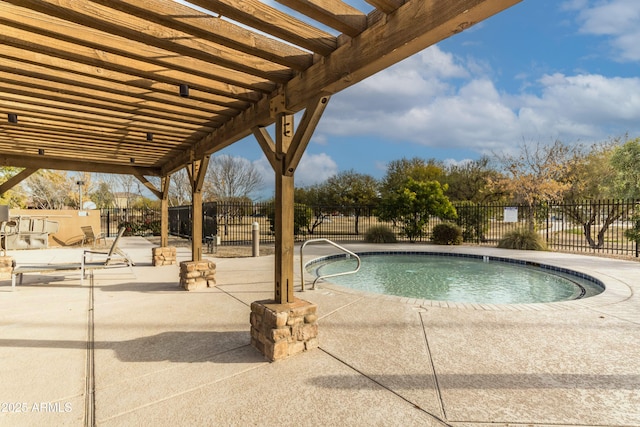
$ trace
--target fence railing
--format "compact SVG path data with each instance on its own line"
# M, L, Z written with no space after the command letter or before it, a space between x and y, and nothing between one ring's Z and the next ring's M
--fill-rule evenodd
M154 209L128 208L103 208L101 211L101 229L107 236L111 237L116 235L120 227L125 227L125 235L159 235L161 224L161 214L160 210Z
M481 245L495 245L508 232L534 224L536 231L544 238L551 250L591 253L627 255L638 256L638 244L625 236L625 230L633 228L632 213L640 208L640 201L626 200L599 200L582 202L544 203L531 208L515 204L484 204L456 203L458 217L455 221L462 229L465 242ZM402 233L401 227L397 224L381 221L376 217L374 207L366 206L347 208L336 206L311 207L296 204L294 217L296 239L302 241L311 238L327 238L337 242L365 241L367 233L372 227L385 226L392 230L400 241L410 241ZM218 236L221 245L250 245L252 237L252 223L259 222L261 243L275 243L275 237L272 230L273 203L224 203L210 202L203 204L203 242L207 236ZM103 230L113 236L120 225L126 225L130 234L160 234L160 212L153 210L129 210L102 210ZM169 234L191 238L192 211L190 206L169 207ZM423 236L417 241L429 242L430 230L443 220L434 217L429 220Z

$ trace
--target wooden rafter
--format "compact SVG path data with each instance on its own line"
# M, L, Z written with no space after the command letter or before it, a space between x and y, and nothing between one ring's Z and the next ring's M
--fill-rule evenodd
M18 124L0 119L0 158L13 165L103 172L128 173L135 170L138 175L168 175L198 159L221 150L258 129L275 123L271 108L274 99L284 98L286 111L294 113L310 106L318 97L334 94L393 64L512 5L520 0L366 0L375 9L366 13L340 0L279 0L273 7L258 0L191 0L198 10L171 0L0 0L0 114L17 114ZM189 97L179 97L178 85L189 85ZM154 136L147 142L147 132Z

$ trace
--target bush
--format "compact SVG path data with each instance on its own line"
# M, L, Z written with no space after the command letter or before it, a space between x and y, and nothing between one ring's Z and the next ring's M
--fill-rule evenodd
M458 225L451 223L440 223L433 227L432 234L432 241L437 244L444 245L458 245L463 242L462 229Z
M383 225L370 227L365 236L365 241L368 243L395 243L397 240L395 234L391 228Z
M504 237L498 242L498 248L525 250L547 250L546 244L542 238L536 232L525 229L519 229L506 233Z

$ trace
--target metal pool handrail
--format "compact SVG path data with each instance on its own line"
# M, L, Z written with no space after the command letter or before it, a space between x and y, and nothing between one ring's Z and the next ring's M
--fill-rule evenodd
M361 261L359 256L353 252L343 247L328 239L322 238L317 239L313 239L305 241L302 245L300 249L301 278L301 290L304 291L305 284L304 275L305 270L307 265L314 260L303 265L303 251L307 244L313 243L317 243L321 242L328 243L348 254L356 258L357 262L357 266L355 270L351 271L344 272L331 274L327 275L319 276L313 281L311 290L315 290L315 285L318 280L330 277L333 277L350 274L353 274L359 271L361 265Z

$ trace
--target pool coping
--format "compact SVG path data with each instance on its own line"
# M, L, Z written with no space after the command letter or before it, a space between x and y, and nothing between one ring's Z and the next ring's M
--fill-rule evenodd
M503 262L527 265L538 265L549 267L553 271L558 271L571 274L584 275L587 280L595 279L600 284L604 286L604 292L591 297L566 301L535 303L502 304L472 303L424 299L382 294L350 288L333 283L330 279L318 281L316 288L327 289L332 291L411 305L418 309L432 307L472 310L497 311L542 311L573 310L598 307L618 303L631 297L633 292L630 286L619 280L608 275L583 267L578 270L575 266L567 266L559 259L552 257L559 254L571 257L576 257L575 261L586 260L591 256L567 254L558 252L522 251L509 251L497 254L498 248L474 247L465 246L461 247L446 247L425 245L418 250L414 249L388 249L372 250L373 245L362 245L368 249L350 249L359 255L388 254L427 254L431 256L445 256L477 258L481 259L485 256ZM334 256L342 258L343 254L331 254L312 258L304 263L305 267L321 259L328 259Z

